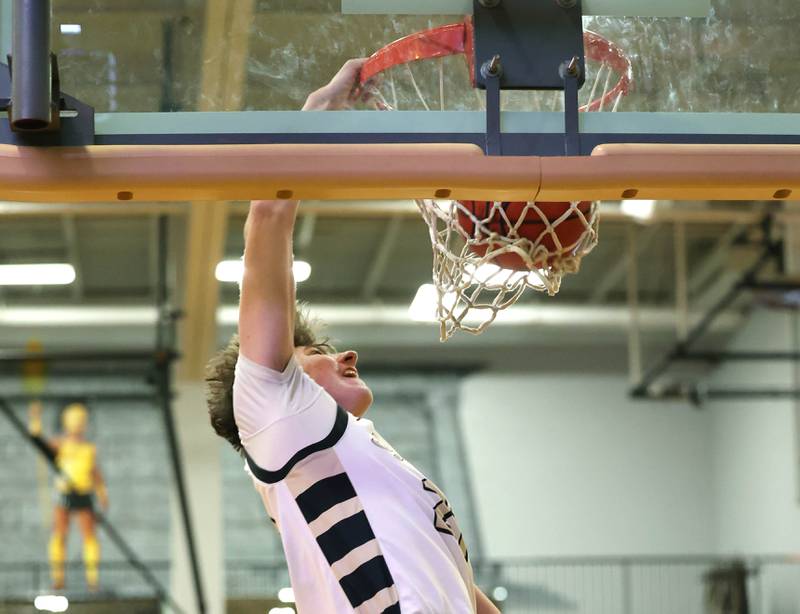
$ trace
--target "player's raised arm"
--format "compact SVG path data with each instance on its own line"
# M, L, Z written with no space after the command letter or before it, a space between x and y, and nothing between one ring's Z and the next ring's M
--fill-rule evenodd
M247 358L263 366L279 371L284 369L292 354L295 305L295 293L292 269L292 236L298 201L288 200L252 201L245 227L244 275L242 282L239 312L240 351Z
M284 369L292 355L295 308L295 292L292 271L292 237L298 201L252 201L245 229L244 274L240 299L239 320L240 352L247 358L263 366L279 371ZM309 95L303 111L321 111L347 108L364 95L358 86L358 74L366 59L353 59L347 61L329 83Z

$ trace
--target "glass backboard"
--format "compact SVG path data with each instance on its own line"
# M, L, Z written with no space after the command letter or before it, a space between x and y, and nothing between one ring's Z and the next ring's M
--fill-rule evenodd
M470 0L293 0L190 0L121 2L117 0L52 0L52 46L60 61L62 90L95 108L97 144L152 142L342 142L409 141L478 142L486 129L483 92L473 91L463 55L436 62L422 61L409 64L410 81L391 83L401 113L379 112L370 104L332 114L302 114L298 111L308 93L325 83L347 58L367 56L394 40L424 29L462 21L473 10ZM682 142L791 143L800 142L799 82L794 58L800 57L800 41L795 34L800 21L800 6L792 0L684 0L666 3L649 0L583 0L583 26L616 44L631 61L633 85L617 107L617 112L587 113L580 117L580 132L620 137L589 139L587 148L604 141L636 141L638 137ZM565 130L561 95L503 91L501 130L506 134L559 134ZM0 0L0 42L5 52L11 48L11 0ZM517 153L536 153L536 139L530 145ZM589 77L581 95L588 97Z
M472 10L470 0L340 0L257 0L238 2L203 0L121 2L117 0L53 0L53 49L59 56L62 90L95 107L97 143L131 142L133 135L173 135L164 142L205 140L239 142L371 140L369 135L404 135L398 139L448 140L445 135L479 134L486 129L480 98L472 89L462 56L439 67L420 62L411 67L420 88L428 87L430 111L424 111L414 91L400 113L377 112L370 106L323 116L298 113L307 94L325 83L347 58L366 56L394 40L420 30L462 20ZM697 135L698 140L731 141L797 142L800 129L797 64L800 42L795 33L800 21L800 5L792 0L685 0L665 3L641 0L584 0L584 27L616 43L632 61L634 85L615 113L583 114L581 132L596 133ZM502 129L506 133L556 133L564 131L559 99L543 106L524 93L504 91ZM10 50L10 0L2 0L0 39L4 51ZM444 72L443 97L439 98L439 69Z

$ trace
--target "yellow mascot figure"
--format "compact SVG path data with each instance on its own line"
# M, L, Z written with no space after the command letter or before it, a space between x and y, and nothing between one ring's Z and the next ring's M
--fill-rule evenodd
M62 415L62 433L60 437L44 440L41 435L41 410L37 403L31 406L30 427L31 435L43 441L53 454L60 473L57 483L58 497L54 510L53 530L49 545L49 555L53 588L60 589L64 587L65 578L64 567L66 556L66 541L72 515L77 517L83 540L83 557L85 566L87 586L92 591L98 590L100 550L96 534L93 496L96 495L102 509L106 510L108 506L107 494L97 461L95 445L85 439L88 422L88 411L83 404L73 403L64 408Z

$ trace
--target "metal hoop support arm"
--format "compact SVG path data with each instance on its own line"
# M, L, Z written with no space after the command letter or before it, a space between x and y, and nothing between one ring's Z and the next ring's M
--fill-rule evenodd
M787 200L800 194L800 145L704 145L618 144L598 146L590 157L486 156L478 145L459 144L374 145L228 145L92 146L81 148L37 148L0 145L0 200L31 202L196 201L243 200L272 197L325 200L448 198L467 200L541 200L552 201L641 199L704 200Z

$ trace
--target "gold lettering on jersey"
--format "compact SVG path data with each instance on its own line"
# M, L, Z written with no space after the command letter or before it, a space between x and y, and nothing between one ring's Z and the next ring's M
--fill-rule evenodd
M443 492L431 481L426 478L422 482L424 490L434 493L439 498L433 508L434 512L434 526L437 531L453 536L456 540L466 560L469 561L467 548L466 544L453 511Z
M404 458L376 431L372 430L370 433L371 441L377 446L385 450L391 454L397 459L404 462Z

